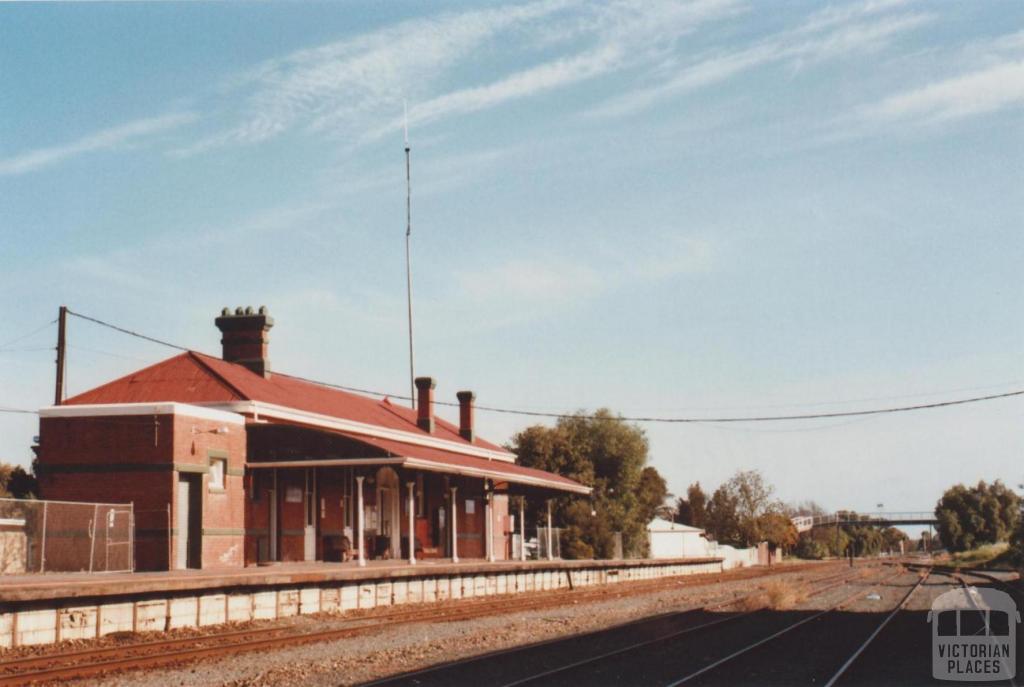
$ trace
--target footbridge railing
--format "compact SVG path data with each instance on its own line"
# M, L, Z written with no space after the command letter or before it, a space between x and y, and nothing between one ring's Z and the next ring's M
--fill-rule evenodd
M937 521L933 512L908 511L867 513L845 512L840 511L836 513L809 516L796 516L791 519L798 532L805 532L817 527L821 527L849 525L869 525L880 526L905 525L936 525Z

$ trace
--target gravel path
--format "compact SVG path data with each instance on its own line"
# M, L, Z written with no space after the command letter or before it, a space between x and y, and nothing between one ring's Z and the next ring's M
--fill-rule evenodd
M722 599L740 596L766 586L770 577L753 580L739 580L694 587L683 584L675 589L595 602L576 603L553 609L536 610L462 621L424 623L383 629L378 633L333 642L283 648L272 652L242 654L194 664L179 668L120 674L101 680L78 681L77 685L96 684L121 687L159 685L213 686L300 685L307 687L354 684L443 662L519 645L590 631L640 618ZM308 617L300 620L312 630L339 624L339 619ZM791 573L781 576L795 584L823 574L819 570L812 573Z

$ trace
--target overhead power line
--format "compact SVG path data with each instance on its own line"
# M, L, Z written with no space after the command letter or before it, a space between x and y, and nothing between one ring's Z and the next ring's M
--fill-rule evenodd
M0 413L23 414L38 414L38 411L25 409L9 408L0 408Z
M74 316L134 337L186 352L193 350L186 347L181 346L136 332L87 315L82 314L68 309L67 313Z
M868 416L908 412L978 403L1020 396L1024 396L1024 389L1006 392L930 403L858 410L800 414L697 417L618 416L620 420L639 423L679 424L773 422ZM477 405L475 409L481 411L522 416L555 419L574 418L599 419L603 416L589 414L545 412ZM102 320L69 310L68 314L137 338L185 352L192 352L192 349L136 332ZM411 400L409 396L347 386L283 373L275 372L274 374L326 387L378 397ZM459 403L440 401L435 401L436 405L458 407ZM0 412L35 412L15 409L0 409Z
M56 323L57 319L54 319L25 334L19 336L7 341L0 343L0 349L7 349L7 347L13 344L24 340L40 332Z
M1024 389L1006 393L927 404L854 411L847 411L827 413L763 416L719 417L705 418L621 417L620 419L633 422L654 423L726 423L786 421L833 418L873 415L921 410L966 404L1024 395ZM519 415L542 416L558 418L571 417L580 417L579 415L535 412L503 409L476 405L476 409L502 413L511 413ZM599 416L585 415L588 419L594 419Z

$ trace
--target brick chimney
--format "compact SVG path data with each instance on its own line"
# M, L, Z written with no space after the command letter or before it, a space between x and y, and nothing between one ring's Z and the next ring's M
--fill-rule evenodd
M270 363L268 357L269 331L275 321L268 315L266 306L261 306L256 313L252 307L243 308L239 307L232 313L229 308L224 308L220 317L216 318L215 323L222 333L222 357L224 361L242 364L254 372L266 378L270 377Z
M474 441L474 406L475 394L471 391L465 390L457 392L457 396L460 408L460 425L459 430L460 436L470 442Z
M417 396L417 423L418 427L430 433L434 433L433 400L433 391L436 385L434 379L430 377L417 377L414 382L418 392Z

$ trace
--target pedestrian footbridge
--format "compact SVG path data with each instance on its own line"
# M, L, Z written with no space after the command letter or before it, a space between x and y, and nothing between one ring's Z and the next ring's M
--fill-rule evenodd
M936 525L937 521L933 512L882 512L866 514L862 513L840 511L836 513L810 516L796 516L791 519L798 532L805 532L818 527L840 526L847 525L863 525L883 527L901 525Z

